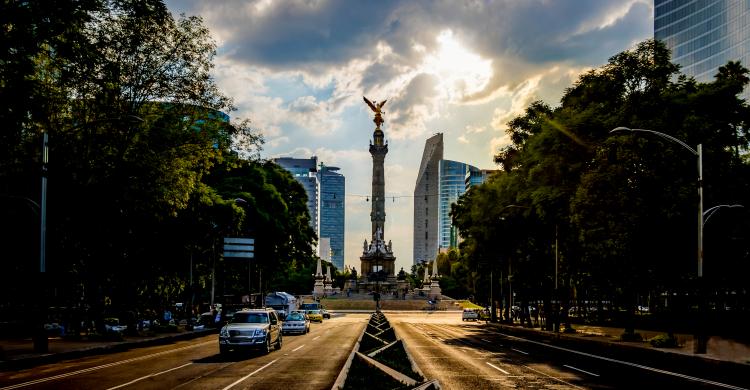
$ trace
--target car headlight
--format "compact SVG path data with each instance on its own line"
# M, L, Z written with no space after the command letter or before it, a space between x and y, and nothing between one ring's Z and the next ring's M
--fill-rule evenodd
M256 329L255 332L255 337L264 336L266 335L267 331L266 329Z
M220 332L220 337L229 337L229 332L227 327L223 327Z

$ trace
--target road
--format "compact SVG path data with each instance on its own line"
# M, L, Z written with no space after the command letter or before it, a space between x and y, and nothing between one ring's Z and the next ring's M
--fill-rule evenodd
M0 389L161 389L284 389L297 388L303 383L305 390L320 389L330 389L369 318L367 314L337 315L321 324L312 324L310 333L303 335L284 335L282 348L267 355L256 353L241 354L223 357L218 354L218 335L212 335L168 345L140 348L124 352L70 360L16 372L0 372Z
M404 340L409 352L427 378L439 380L444 389L612 389L743 389L742 378L733 378L727 383L724 378L700 378L693 373L677 372L657 369L642 362L625 362L510 336L480 322L462 322L458 313L407 314L392 313L388 317L398 336Z
M344 364L354 344L366 325L369 313L335 314L332 319L312 325L310 334L298 336L285 335L282 349L267 354L247 354L225 357L218 355L218 335L212 335L168 345L139 348L123 352L69 360L15 372L0 372L0 390L33 388L38 389L252 389L330 389ZM719 389L748 389L748 375L733 378L723 377L710 369L704 372L688 372L684 369L650 367L647 362L623 361L503 334L499 328L479 322L462 322L457 312L439 312L429 313L387 312L386 315L426 378L439 380L443 389Z

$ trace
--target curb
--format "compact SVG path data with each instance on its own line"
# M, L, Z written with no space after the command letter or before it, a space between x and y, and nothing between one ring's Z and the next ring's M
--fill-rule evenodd
M134 348L168 344L176 341L192 339L215 333L218 333L218 329L206 329L204 330L192 331L155 337L142 340L125 341L117 344L102 345L85 347L78 349L56 353L49 353L37 355L27 355L0 361L0 370L5 371L32 367L40 365L58 362L62 360L82 357L120 352Z

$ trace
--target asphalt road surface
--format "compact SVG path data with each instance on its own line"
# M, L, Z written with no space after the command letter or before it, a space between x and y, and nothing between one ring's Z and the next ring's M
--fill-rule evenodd
M124 352L70 360L19 371L0 373L0 389L209 389L213 390L246 389L330 389L369 318L368 314L351 314L336 316L319 324L312 323L310 333L303 335L284 335L282 348L265 355L259 353L235 354L224 358L218 354L218 335L212 335L168 345L140 348Z
M282 348L265 355L258 353L242 354L223 357L218 354L218 334L167 345L139 348L124 352L74 359L14 372L0 372L0 390L13 389L243 389L326 390L331 388L357 339L365 327L370 314L338 314L320 324L312 324L310 334L296 336L284 335ZM623 361L503 334L499 329L480 322L462 322L458 312L415 313L393 312L386 315L427 379L438 379L443 389L706 389L749 389L750 374L728 379L712 372L685 372L681 369L652 367L646 362Z
M409 352L427 378L439 380L442 387L448 389L681 389L745 389L750 373L743 378L702 378L688 372L678 372L649 367L647 363L622 361L506 335L491 326L485 326L483 322L461 322L460 314L435 312L428 314L389 314L388 317L398 336L404 340Z

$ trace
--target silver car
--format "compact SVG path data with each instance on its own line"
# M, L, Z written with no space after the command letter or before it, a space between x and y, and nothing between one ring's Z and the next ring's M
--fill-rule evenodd
M284 334L293 333L297 333L302 334L309 333L310 329L310 321L304 313L300 312L291 312L286 318L282 325L282 331Z
M282 343L281 322L273 309L245 309L235 313L230 322L222 328L219 334L219 348L221 354L226 354L232 350L247 349L259 349L267 354L271 351L273 346L280 350Z

